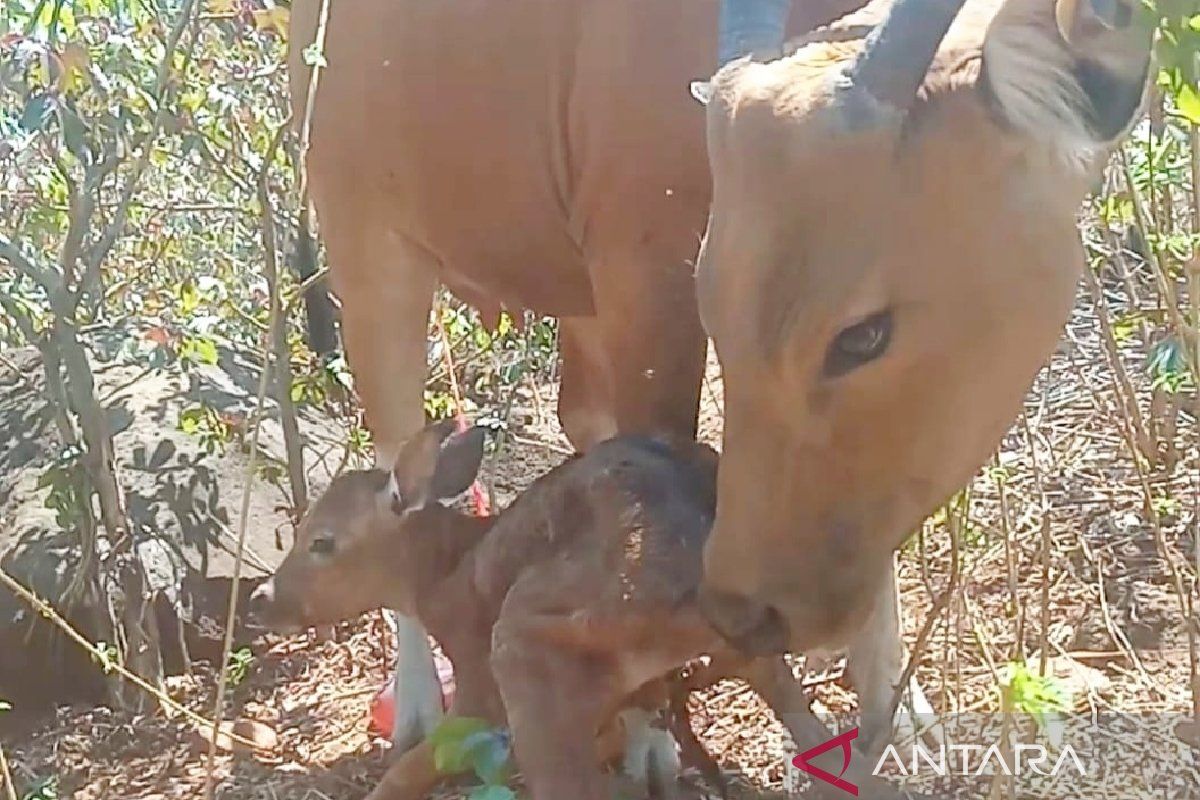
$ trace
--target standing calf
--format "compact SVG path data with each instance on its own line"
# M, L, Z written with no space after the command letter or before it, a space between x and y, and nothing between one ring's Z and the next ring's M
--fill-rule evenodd
M713 518L717 456L710 448L690 442L676 446L638 437L609 440L538 479L503 515L475 519L439 503L463 492L474 479L484 453L482 428L455 435L449 422L427 427L403 446L393 469L352 472L337 478L300 524L292 551L253 600L259 614L277 629L327 624L385 605L415 616L432 632L454 664L458 682L452 715L484 718L510 727L517 758L533 800L609 800L609 789L600 768L597 736L644 690L690 660L708 652L733 672L712 671L711 679L728 674L745 676L777 711L787 711L792 735L803 748L819 742L828 735L810 714L800 688L780 657L747 663L724 647L696 606L702 551ZM426 741L397 760L371 795L371 800L417 800L438 782L430 745ZM676 765L644 764L647 774L671 772ZM868 775L854 775L860 786L874 785Z

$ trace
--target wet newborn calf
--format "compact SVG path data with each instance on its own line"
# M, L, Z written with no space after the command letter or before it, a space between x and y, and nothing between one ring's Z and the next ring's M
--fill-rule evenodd
M747 663L730 653L696 608L695 591L701 576L701 551L713 518L717 456L710 448L693 443L671 446L649 439L619 438L599 445L542 476L503 513L487 519L468 516L439 503L464 491L474 479L483 455L484 432L477 428L457 435L449 422L426 427L403 447L392 471L356 471L337 478L300 524L293 547L273 578L258 590L253 603L265 622L284 629L335 622L382 606L418 616L452 660L458 681L452 715L484 718L511 729L516 759L534 800L609 800L612 794L598 763L605 754L597 739L637 693L700 654L717 654L714 663L733 664L777 710L803 713L808 704L780 658ZM371 800L417 800L439 781L428 742L399 757L370 796ZM800 745L821 742L827 734L813 718L789 726Z

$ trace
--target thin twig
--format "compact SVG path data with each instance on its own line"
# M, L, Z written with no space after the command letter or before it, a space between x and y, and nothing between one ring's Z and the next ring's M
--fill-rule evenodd
M1041 538L1041 553L1040 557L1042 571L1039 643L1039 676L1045 676L1048 668L1049 649L1048 644L1050 621L1051 579L1050 570L1052 547L1052 537L1049 517L1050 509L1040 466L1037 459L1037 450L1027 413L1022 413L1021 422L1027 445L1031 469L1033 473L1038 502Z
M1107 600L1107 593L1105 583L1105 565L1102 558L1098 556L1096 562L1098 596L1103 620L1107 631L1119 650L1134 666L1147 686L1162 694L1156 684L1152 681L1136 651L1124 632L1117 624L1111 612L1110 606Z
M1104 346L1103 348L1116 381L1115 390L1125 416L1132 427L1134 438L1145 457L1151 461L1156 457L1156 450L1148 433L1137 402L1137 397L1124 364L1120 357L1120 349L1111 322L1113 314L1090 264L1084 266L1084 278L1094 303Z
M0 582L29 605L32 609L52 623L99 662L153 697L163 706L202 726L214 726L213 722L179 703L160 689L152 685L117 661L113 660L101 646L93 643L63 618L53 606L26 587L0 567ZM253 742L229 731L229 737L239 743L251 747L259 747Z
M304 203L308 200L308 180L307 157L311 141L312 122L315 108L315 99L319 86L322 63L325 59L325 47L330 9L330 0L322 0L318 15L317 28L312 46L319 56L311 66L311 70L300 134L299 156L300 178L299 196Z
M289 311L297 305L312 287L327 277L329 273L329 266L325 265L299 283L294 294L287 304L287 308Z
M1001 531L1004 538L1004 554L1009 595L1015 624L1014 639L1016 651L1011 658L1024 662L1025 658L1024 632L1025 624L1025 608L1020 596L1016 543L1010 522L1008 502L1008 477L997 454L994 459L994 468L993 477L997 486Z
M4 749L2 744L0 744L0 780L2 780L5 787L7 800L18 800L16 792L15 784L10 771Z
M921 657L924 652L935 625L940 621L950 602L955 595L960 581L960 562L958 536L952 528L951 537L951 570L949 580L944 591L937 597L919 632L907 662L894 690L891 701L889 718L894 718L904 695L907 691Z
M1151 263L1164 305L1174 328L1185 342L1189 336L1194 336L1198 333L1187 324L1180 309L1177 296L1171 284L1170 273L1161 251L1157 248L1151 248ZM1144 206L1144 202L1133 178L1132 170L1123 149L1119 154L1132 200L1132 207L1137 224L1144 234L1159 234L1157 228L1153 226ZM1200 366L1197 362L1200 356L1196 351L1186 347L1182 349L1193 375L1200 376Z
M242 494L234 562L222 648L206 773L204 797L213 800L215 793L215 775L219 728L224 712L224 704L238 603L240 582L245 559L246 541L252 493L256 478L259 453L259 442L265 402L272 369L272 357L277 328L282 323L278 281L272 281L269 287L268 333L264 345L262 365L251 424L250 444L245 482ZM287 124L285 120L274 135L264 163L271 161Z
M1190 605L1187 623L1188 649L1193 716L1200 725L1200 606L1196 599L1200 589L1200 580L1193 580L1193 592L1189 594ZM1193 237L1200 233L1200 129L1194 124L1189 127L1189 142L1192 188L1192 231ZM1192 325L1200 333L1200 249L1193 248L1192 258L1187 267L1189 301L1191 306ZM1196 575L1200 577L1200 470L1196 470L1193 482L1193 552ZM1193 363L1200 365L1200 335L1196 335L1194 343ZM1200 385L1200 374L1193 373L1193 380ZM1197 442L1200 442L1200 425L1196 425Z
M296 512L303 513L308 504L308 489L304 467L304 455L295 406L291 394L293 379L287 333L288 308L279 312L284 324L268 326L269 345L274 350L274 385L285 449L292 505ZM258 183L258 197L262 212L261 234L264 253L264 270L270 295L277 303L281 292L277 253L277 229L271 206L269 183L270 168L290 121L290 117L282 122L276 131L263 161Z

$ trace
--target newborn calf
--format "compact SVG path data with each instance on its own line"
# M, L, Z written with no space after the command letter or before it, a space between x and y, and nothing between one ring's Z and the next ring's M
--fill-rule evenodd
M696 607L702 548L713 518L717 456L710 448L694 443L672 445L641 438L618 438L598 445L542 476L500 516L475 518L440 504L464 491L474 479L483 455L483 429L454 434L451 422L429 426L404 445L392 471L357 471L338 477L300 523L292 549L273 578L256 592L254 607L267 624L284 629L332 623L384 606L419 617L454 664L458 683L451 715L483 718L510 728L516 757L533 800L611 800L609 786L600 766L614 718L672 671L703 654L714 654L712 680L734 673L746 678L785 718L798 745L809 748L828 737L781 658L747 662L729 651ZM371 800L418 800L439 781L428 742L399 757L370 796ZM860 787L873 782L867 775L856 775Z

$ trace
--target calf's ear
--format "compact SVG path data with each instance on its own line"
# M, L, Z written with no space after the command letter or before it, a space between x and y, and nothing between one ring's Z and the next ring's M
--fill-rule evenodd
M444 494L450 479L458 474L453 467L464 457L456 455L463 447L455 442L464 434L455 434L456 426L454 420L445 420L429 425L411 437L402 445L392 468L388 484L389 502L395 511L401 512L422 507L450 495ZM482 438L479 444L480 459L482 456Z
M482 427L476 426L462 432L453 434L444 441L438 454L437 463L430 489L430 500L438 500L452 498L467 490L475 480L483 458L486 435L486 429Z

